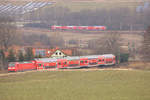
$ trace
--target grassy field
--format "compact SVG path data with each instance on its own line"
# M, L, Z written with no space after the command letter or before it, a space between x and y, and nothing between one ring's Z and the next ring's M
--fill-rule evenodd
M38 72L28 73L16 75L6 76L0 77L0 100L150 100L150 94L149 96L150 90L150 71L134 71L136 70L128 71L117 71L108 70L104 71L67 71L59 72L61 71L55 72Z

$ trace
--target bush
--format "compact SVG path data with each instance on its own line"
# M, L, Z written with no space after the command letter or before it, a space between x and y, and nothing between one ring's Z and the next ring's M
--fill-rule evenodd
M8 62L15 62L16 60L15 54L12 48L11 50L10 48L9 53L7 58Z
M127 62L128 62L129 54L127 53L121 53L120 56L120 63Z

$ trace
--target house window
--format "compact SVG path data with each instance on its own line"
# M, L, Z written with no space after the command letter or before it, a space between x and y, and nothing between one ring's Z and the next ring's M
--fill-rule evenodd
M61 55L61 52L58 54Z
M48 51L48 54L50 54L50 51Z
M56 54L57 55L58 55L57 51Z

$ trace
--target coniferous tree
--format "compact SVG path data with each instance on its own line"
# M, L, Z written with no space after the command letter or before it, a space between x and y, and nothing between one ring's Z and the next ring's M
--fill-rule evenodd
M26 49L25 60L28 61L35 59L34 58L34 57L33 53L32 48L28 48Z
M10 48L9 53L7 58L8 62L15 62L16 60L15 54L12 48L11 50Z
M22 51L19 51L18 56L18 61L24 61L24 56Z

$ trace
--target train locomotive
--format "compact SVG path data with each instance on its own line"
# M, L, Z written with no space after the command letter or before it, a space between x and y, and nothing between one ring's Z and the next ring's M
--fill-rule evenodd
M14 71L15 72L19 71L34 70L38 70L55 69L71 69L82 68L86 68L98 66L107 66L114 65L116 63L115 56L116 55L110 54L105 54L103 55L97 55L81 56L66 57L62 58L39 58L32 60L34 61L24 62L10 62L8 66L8 71L10 72Z

